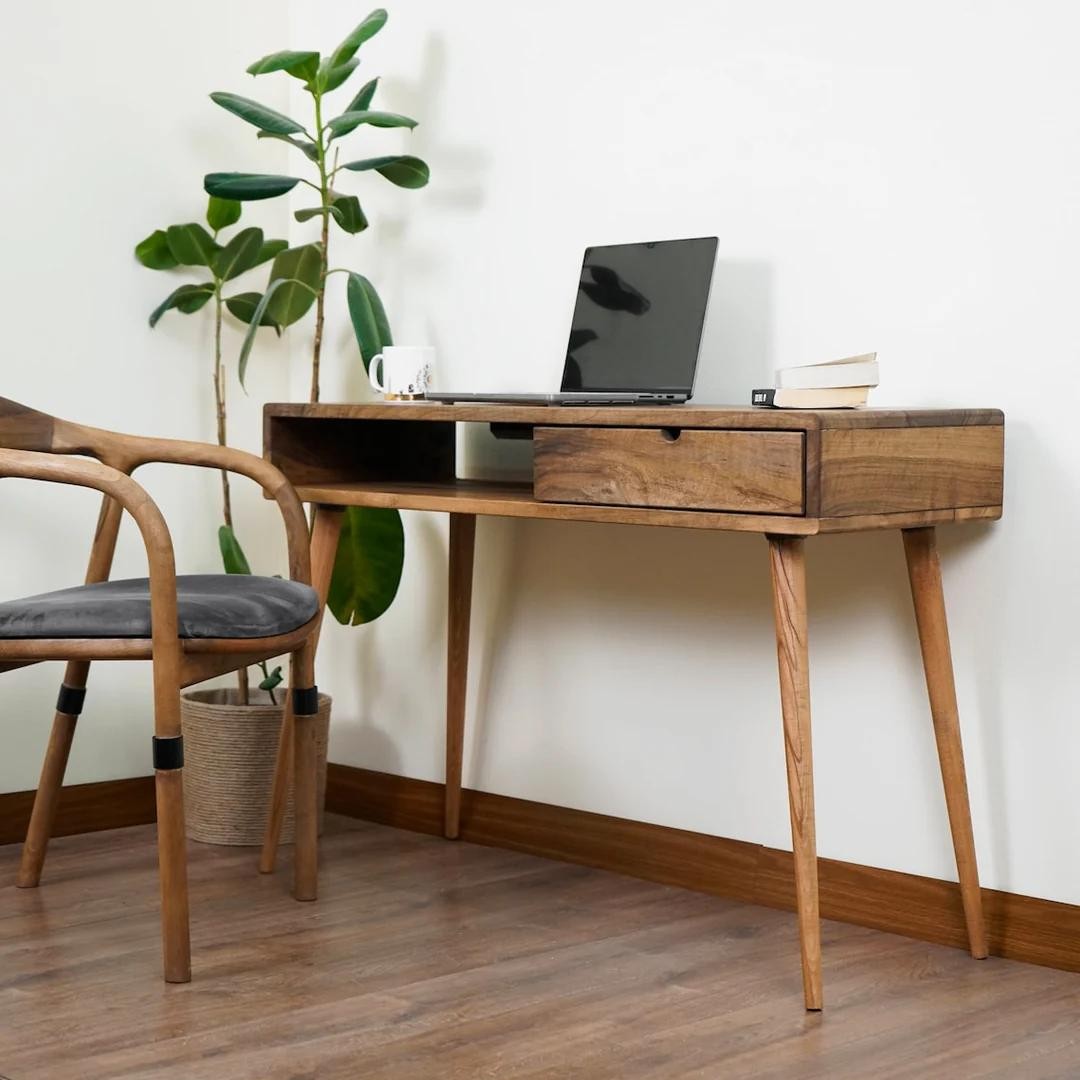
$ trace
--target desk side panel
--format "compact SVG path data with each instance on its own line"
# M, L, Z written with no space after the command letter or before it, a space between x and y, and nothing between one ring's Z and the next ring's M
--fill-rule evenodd
M841 517L1002 505L1004 429L1001 425L878 429L834 429L821 432L820 483L820 518Z

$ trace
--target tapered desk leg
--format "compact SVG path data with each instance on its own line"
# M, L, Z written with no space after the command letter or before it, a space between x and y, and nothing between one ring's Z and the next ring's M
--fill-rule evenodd
M809 1010L820 1010L823 1006L817 863L814 806L808 658L808 630L804 546L802 537L768 536L769 546L791 826L805 1006Z
M455 839L459 836L466 694L476 519L475 515L451 513L449 517L448 628L447 648L446 757L444 831L446 838Z
M931 526L903 530L903 539L936 741L971 953L975 958L986 958L988 951L966 778L952 662L935 529Z
M293 696L290 691L287 696L280 734L269 811L259 865L260 873L273 873L288 798L290 779L294 771L293 763L295 723L293 713ZM343 510L333 507L317 507L315 514L311 545L312 567L312 584L318 596L321 616L324 612L332 576L343 519ZM313 659L321 627L321 621L312 638L311 654Z

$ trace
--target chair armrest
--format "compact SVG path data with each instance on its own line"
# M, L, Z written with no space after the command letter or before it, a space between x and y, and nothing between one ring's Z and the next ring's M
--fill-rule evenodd
M149 438L125 435L121 442L125 465L130 472L142 464L167 463L213 468L245 476L254 481L277 503L285 527L291 579L306 584L311 584L310 543L308 523L302 505L293 487L281 471L261 457L229 447L192 441Z
M172 540L163 515L146 491L128 475L99 461L55 455L47 452L0 449L0 477L25 478L94 489L113 499L129 512L139 528L146 550L150 583L152 644L155 657L155 694L169 686L171 659L175 664L178 679L179 661L176 575Z

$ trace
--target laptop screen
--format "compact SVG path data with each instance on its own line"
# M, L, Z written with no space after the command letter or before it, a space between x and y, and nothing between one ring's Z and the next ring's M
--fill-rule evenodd
M562 391L607 391L611 392L692 391L718 238L704 238L586 248L582 267L562 383Z

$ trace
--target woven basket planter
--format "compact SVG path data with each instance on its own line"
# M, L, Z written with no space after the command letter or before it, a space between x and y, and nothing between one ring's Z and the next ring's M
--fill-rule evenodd
M252 690L250 705L238 705L236 689L215 689L188 692L181 696L181 714L185 759L183 780L187 837L194 841L231 846L261 846L267 818L284 704L272 704L267 693ZM322 832L327 766L327 750L331 697L320 693L317 719L319 828ZM295 833L291 790L281 837L283 843L291 843ZM286 693L284 686L278 694L280 703Z

